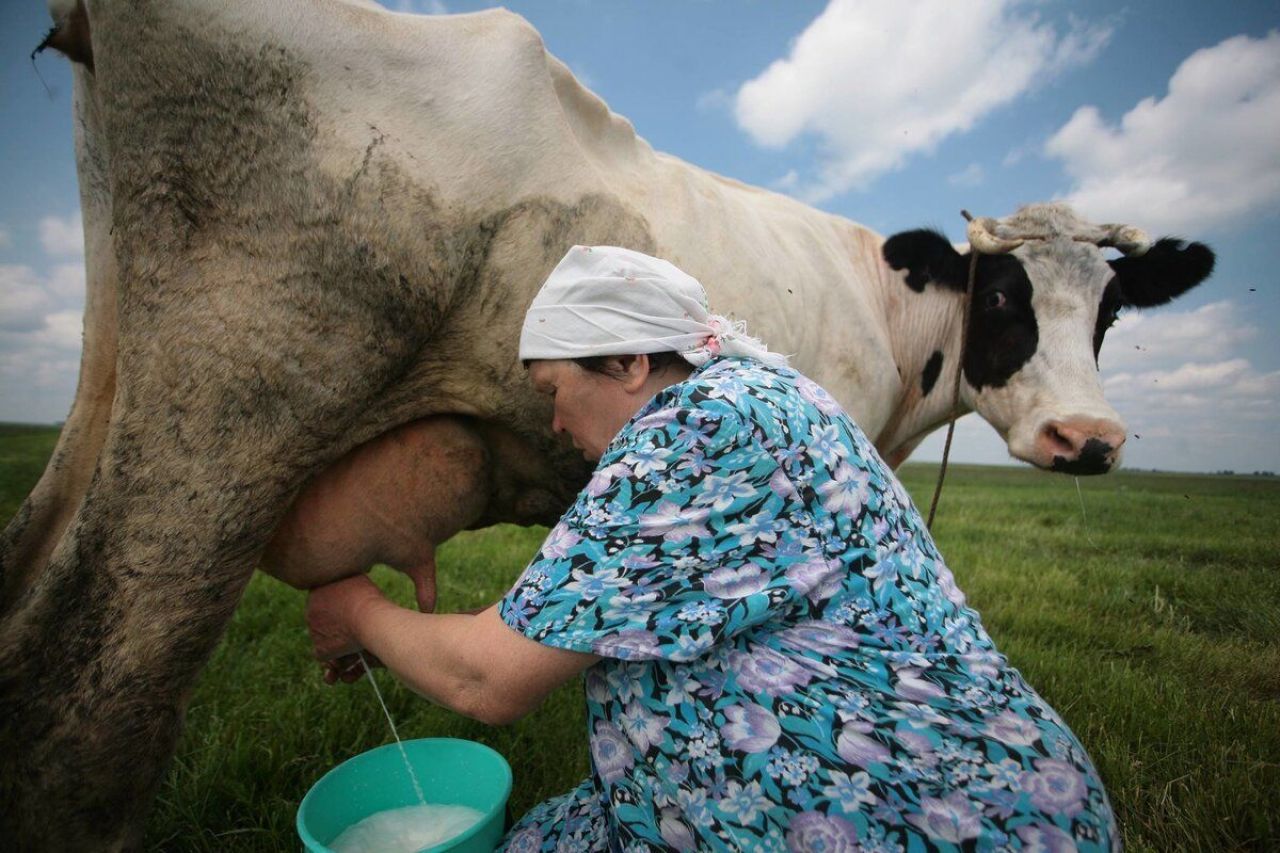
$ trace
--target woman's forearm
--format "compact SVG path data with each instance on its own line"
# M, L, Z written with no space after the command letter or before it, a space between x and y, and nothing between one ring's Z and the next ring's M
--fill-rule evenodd
M355 634L361 645L379 658L392 673L418 694L440 705L467 716L477 717L478 706L484 704L485 674L469 645L468 638L477 615L423 613L401 607L386 598L371 599L362 606L355 621Z
M352 622L354 638L415 692L455 712L493 725L511 724L537 706L553 688L575 676L599 659L594 655L545 646L522 635L504 624L495 605L476 615L423 613L403 608L380 596L363 601L356 610Z

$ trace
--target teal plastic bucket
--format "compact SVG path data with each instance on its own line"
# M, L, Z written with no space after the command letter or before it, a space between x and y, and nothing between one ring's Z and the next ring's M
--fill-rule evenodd
M513 783L509 765L499 753L485 745L469 740L446 738L429 738L404 741L404 748L429 804L467 805L485 816L466 832L426 850L456 853L491 853L503 835L505 807ZM353 757L327 772L308 792L297 809L296 828L306 850L316 853L332 853L327 845L350 826L379 811L420 804L397 744L391 743Z

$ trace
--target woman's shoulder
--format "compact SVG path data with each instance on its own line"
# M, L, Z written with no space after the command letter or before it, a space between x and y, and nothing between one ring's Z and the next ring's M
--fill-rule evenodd
M682 407L707 409L724 414L732 414L746 421L773 421L781 417L817 418L842 415L844 411L829 393L793 368L766 365L754 359L740 358L718 358L696 371L685 381L672 388L675 393L671 403Z
M681 403L692 405L725 403L739 410L740 415L746 413L741 404L747 398L771 397L787 393L792 389L799 374L791 368L767 366L756 360L745 358L721 357L711 361L691 374L689 378L677 386Z
M772 446L789 445L799 436L808 436L814 424L843 420L843 410L825 390L792 368L771 366L752 359L720 356L695 370L688 378L665 389L637 414L623 433L634 436L656 428L668 433L689 426L702 430L713 426L716 434L741 436L740 441L762 441Z

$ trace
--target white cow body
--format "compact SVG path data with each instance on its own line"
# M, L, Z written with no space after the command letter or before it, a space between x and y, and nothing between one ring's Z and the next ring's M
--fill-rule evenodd
M618 198L647 224L655 252L701 280L712 302L750 321L751 328L775 350L789 353L848 406L869 435L886 422L902 383L896 377L885 314L887 293L901 284L879 257L880 237L860 226L781 195L732 181L655 151L544 48L539 36L522 18L502 10L446 17L393 16L373 7L366 14L395 31L395 38L370 50L368 21L335 32L317 27L300 39L296 31L297 12L285 4L265 4L251 13L276 16L269 22L257 20L310 54L341 56L351 72L316 78L313 99L328 106L322 132L334 135L326 165L339 180L356 170L372 139L371 122L384 137L378 150L435 193L442 205L484 212L504 209L533 197L573 206L586 196L602 194ZM512 300L522 312L541 282L542 269L523 277ZM343 9L357 20L365 10ZM442 68L441 56L456 60Z

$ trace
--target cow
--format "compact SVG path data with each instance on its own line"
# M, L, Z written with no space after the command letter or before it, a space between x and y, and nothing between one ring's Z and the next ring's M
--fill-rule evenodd
M257 563L302 589L387 560L414 577L421 607L434 603L434 545L470 526L551 523L589 476L586 462L549 429L549 405L530 390L515 351L522 314L544 277L572 244L622 245L669 259L705 283L713 306L729 309L843 403L889 461L899 463L927 432L962 411L976 410L1007 438L1012 453L1044 468L1100 473L1117 463L1125 428L1101 397L1094 357L1116 308L1165 302L1209 275L1214 255L1199 243L1136 240L1131 229L1091 225L1062 204L1032 206L971 233L979 257L965 354L959 353L968 255L927 230L883 238L860 225L658 154L547 51L531 25L505 10L435 18L401 15L355 0L261 3L256 0L54 0L54 28L46 42L73 60L76 151L85 234L87 281L84 347L77 395L48 468L0 540L0 832L16 849L133 849L175 742L195 677L208 658ZM956 365L964 372L958 401L946 390ZM1108 261L1107 244L1131 251Z

